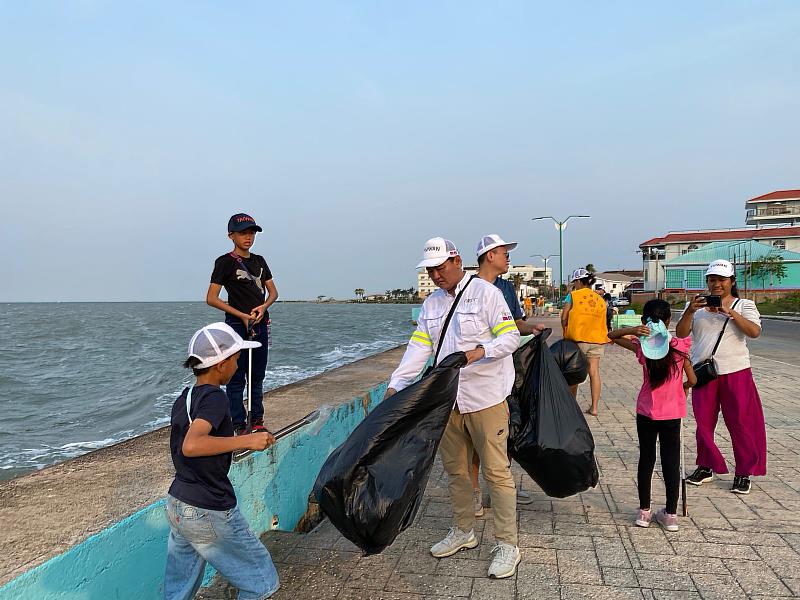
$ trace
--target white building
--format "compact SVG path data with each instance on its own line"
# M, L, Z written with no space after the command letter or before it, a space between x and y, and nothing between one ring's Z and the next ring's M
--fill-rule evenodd
M636 280L632 277L623 274L615 273L604 273L595 273L596 281L595 286L600 285L608 293L615 297L619 297L622 296L629 286Z
M767 227L782 225L800 225L800 190L784 190L769 193L746 201L746 224Z
M509 272L502 277L506 279L510 279L516 274L522 275L523 284L520 289L523 295L534 295L538 293L538 286L544 285L548 286L552 284L552 270L550 267L546 268L529 265L513 265L509 267ZM436 289L426 270L421 270L418 274L418 285L417 290L420 298L425 298ZM464 266L464 270L469 273L477 273L478 269L478 265Z

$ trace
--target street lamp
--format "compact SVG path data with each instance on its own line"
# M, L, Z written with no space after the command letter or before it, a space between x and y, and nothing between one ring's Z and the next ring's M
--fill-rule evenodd
M536 220L551 219L555 224L556 229L559 231L559 281L558 298L560 302L563 283L563 231L566 226L566 223L572 218L592 218L587 215L571 215L561 221L551 216L542 216L533 218L532 220Z
M556 255L553 254L545 256L540 254L537 254L533 255L529 255L532 257L538 257L543 259L544 263L545 282L547 285L547 266L549 259ZM552 279L551 277L550 286L552 289Z

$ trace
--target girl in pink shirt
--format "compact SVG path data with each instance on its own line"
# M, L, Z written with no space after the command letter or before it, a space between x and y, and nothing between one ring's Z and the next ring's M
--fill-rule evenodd
M688 354L691 344L691 338L674 338L668 331L671 314L670 305L662 300L650 300L643 306L642 325L614 330L607 335L615 343L635 353L643 371L643 383L637 399L637 429L640 451L637 481L640 505L636 525L647 528L654 517L668 531L678 531L677 508L680 485L680 447L681 419L686 416L686 398L688 390L697 382ZM662 472L666 490L666 507L653 515L651 508L651 481L656 459L656 440L660 442ZM688 381L682 381L684 372ZM623 336L638 336L629 339Z

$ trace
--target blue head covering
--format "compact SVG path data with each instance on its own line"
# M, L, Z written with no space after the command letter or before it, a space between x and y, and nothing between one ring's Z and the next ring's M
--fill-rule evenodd
M641 349L645 357L656 360L663 358L669 353L670 341L672 337L666 325L660 320L653 321L648 318L647 325L650 329L650 335L646 336L640 336Z

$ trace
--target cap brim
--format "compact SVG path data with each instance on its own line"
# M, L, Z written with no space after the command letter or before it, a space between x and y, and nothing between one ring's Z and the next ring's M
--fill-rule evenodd
M705 276L716 275L724 277L733 277L733 273L732 273L718 269L709 269L708 271L707 269Z
M479 257L494 249L498 247L506 247L508 252L513 251L517 247L518 243L514 242L505 242L501 243L492 244L484 248L477 256Z
M437 259L430 259L424 260L419 263L416 268L423 268L436 267L441 265L445 262L450 258L455 258L453 257L447 257L443 259L435 258Z
M263 345L259 342L251 341L243 341L242 344L241 348L244 349L251 349L260 347Z
M252 229L256 231L257 232L262 232L263 230L260 226L256 225L248 225L250 226L245 226L237 228L231 229L230 232L239 232L246 231Z

